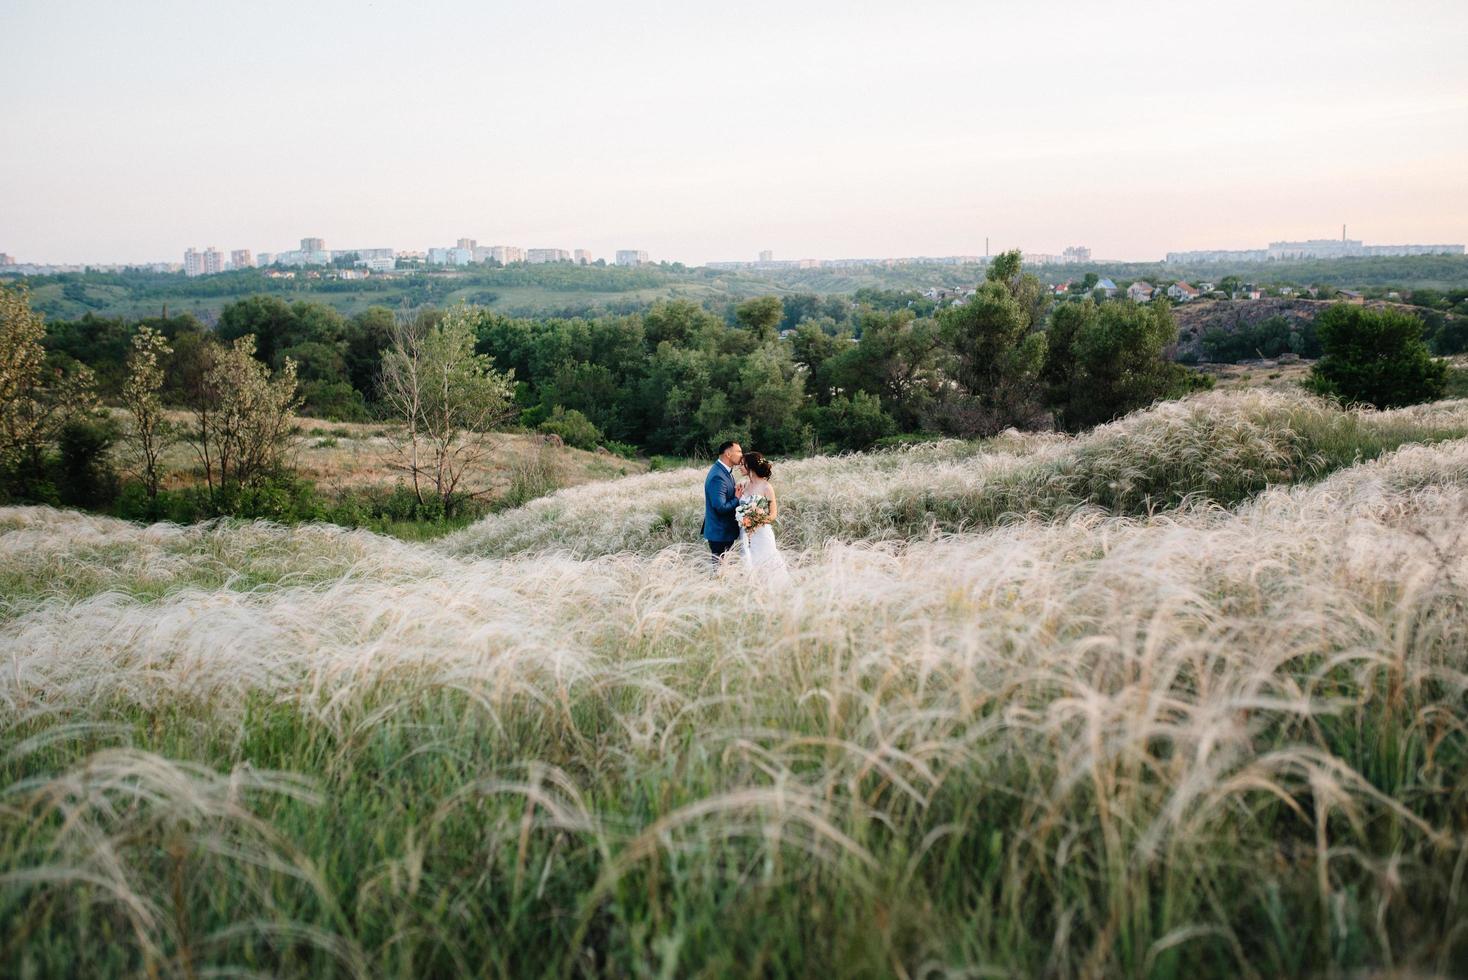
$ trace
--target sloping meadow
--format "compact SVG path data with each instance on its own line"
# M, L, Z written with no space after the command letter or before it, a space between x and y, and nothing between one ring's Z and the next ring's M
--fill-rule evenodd
M1307 398L1207 398L1134 417L1080 439L1010 437L979 451L959 445L785 466L793 587L769 593L732 570L714 575L694 546L650 550L634 538L659 507L687 504L689 471L570 492L468 530L443 551L354 533L247 525L149 529L44 510L0 511L6 580L26 585L0 624L0 959L40 975L244 971L280 975L1016 975L1272 976L1384 967L1457 974L1468 962L1468 438L1383 451L1395 442L1451 438L1464 402L1393 413L1339 413ZM1333 475L1218 506L1260 480L1300 480L1334 469Z
M1008 519L1059 517L1086 505L1120 515L1143 515L1195 498L1231 507L1270 485L1314 481L1339 468L1407 444L1468 436L1468 401L1459 400L1390 411L1346 410L1303 393L1257 389L1245 392L1219 392L1159 405L1080 436L1009 434L984 443L942 442L887 452L807 459L779 465L776 480L783 512L778 534L785 550L802 551L836 541L907 540L989 527ZM579 558L623 552L646 554L699 539L703 471L688 469L575 488L485 520L443 541L450 553L491 558L560 550Z

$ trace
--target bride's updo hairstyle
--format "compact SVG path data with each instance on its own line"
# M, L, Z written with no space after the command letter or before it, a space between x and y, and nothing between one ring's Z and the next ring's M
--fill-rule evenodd
M752 451L743 454L743 464L753 475L766 480L771 478L773 471L773 466L761 453Z

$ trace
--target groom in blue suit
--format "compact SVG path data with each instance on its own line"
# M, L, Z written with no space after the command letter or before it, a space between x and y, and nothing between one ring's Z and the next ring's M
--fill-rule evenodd
M735 514L738 503L737 489L732 470L742 461L742 449L737 442L724 442L719 449L719 455L706 476L704 492L705 498L705 511L702 532L716 561L720 559L738 539L739 527Z

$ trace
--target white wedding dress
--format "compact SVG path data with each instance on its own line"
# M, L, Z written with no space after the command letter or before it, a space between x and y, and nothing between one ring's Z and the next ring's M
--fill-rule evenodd
M789 582L789 574L785 561L779 550L772 525L766 524L759 527L750 535L741 525L740 536L744 564L747 569L760 576L770 585L783 585ZM745 487L741 500L758 495L770 499L771 489L768 481L753 481Z

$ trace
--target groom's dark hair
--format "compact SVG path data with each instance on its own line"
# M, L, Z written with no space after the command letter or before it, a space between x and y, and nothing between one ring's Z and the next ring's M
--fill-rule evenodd
M721 457L728 449L737 444L737 441L729 440L731 441L726 441L721 444L716 455Z

